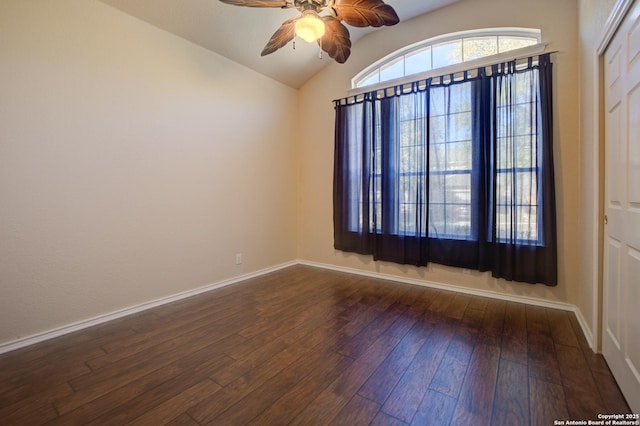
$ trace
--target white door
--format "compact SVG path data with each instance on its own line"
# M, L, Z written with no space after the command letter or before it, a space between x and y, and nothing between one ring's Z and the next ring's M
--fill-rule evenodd
M605 196L604 259L603 327L603 353L631 408L636 413L640 413L640 2L635 0L604 54L605 140Z

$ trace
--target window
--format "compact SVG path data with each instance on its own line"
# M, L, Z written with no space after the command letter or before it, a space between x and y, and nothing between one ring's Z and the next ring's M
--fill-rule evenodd
M382 90L368 92L358 97L336 101L336 147L334 177L334 245L336 249L374 255L374 259L419 265L431 262L492 272L494 276L518 281L555 285L557 275L551 119L551 64L548 53L521 61L512 61L452 75L431 78ZM388 62L390 68L397 66L397 62Z
M538 44L541 40L540 30L519 28L494 28L473 31L454 33L426 40L407 47L395 52L372 65L356 76L352 82L352 88L361 88L426 72L432 70L446 67Z

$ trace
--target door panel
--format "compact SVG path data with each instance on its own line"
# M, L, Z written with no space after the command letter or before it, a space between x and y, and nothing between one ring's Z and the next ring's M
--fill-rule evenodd
M640 135L640 85L634 87L629 96L628 109L629 135L627 148L629 153L628 172L629 192L628 190L629 207L636 210L640 210L640 144L637 139Z
M621 197L620 193L622 180L618 167L621 148L620 143L620 127L622 122L620 115L621 110L619 102L610 110L607 125L607 143L606 156L609 173L607 181L608 197L607 196L608 208L613 209L619 209L621 206Z
M606 310L608 314L605 318L605 332L619 351L620 348L619 326L620 320L618 313L620 312L620 280L619 276L620 268L619 256L620 248L620 242L610 238L607 247L607 261L606 263L608 267L607 274L608 291L606 301Z
M640 339L636 338L640 335L640 316L637 311L640 299L640 285L631 285L629 288L629 293L626 299L626 311L631 313L627 330L628 335L627 339L628 343L626 356L629 366L635 377L636 381L640 382ZM629 250L627 265L627 276L637 280L640 279L640 251L633 249Z

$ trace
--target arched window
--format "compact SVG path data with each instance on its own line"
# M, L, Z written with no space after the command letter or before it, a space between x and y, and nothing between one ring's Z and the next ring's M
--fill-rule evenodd
M424 73L430 71L468 62L539 44L541 40L541 32L537 29L515 28L491 28L479 30L452 33L425 40L400 49L385 57L368 67L352 79L352 89L356 89L375 85L386 82Z

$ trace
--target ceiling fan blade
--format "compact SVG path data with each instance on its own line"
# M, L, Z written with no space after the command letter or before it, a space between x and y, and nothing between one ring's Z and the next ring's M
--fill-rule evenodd
M227 4L239 6L254 7L279 8L285 8L293 6L285 0L219 0L222 2Z
M318 41L321 47L328 55L339 63L344 63L350 55L351 44L349 31L339 20L331 16L325 16L321 18L324 20L326 29L324 36Z
M375 27L396 25L399 21L399 18L394 10L390 5L386 4L381 0L336 0L333 8L338 19L343 21L348 24L357 27L365 27L370 26Z
M284 46L295 37L295 21L299 18L295 17L297 18L292 18L285 21L272 36L271 38L265 46L260 56L264 56L274 52Z

